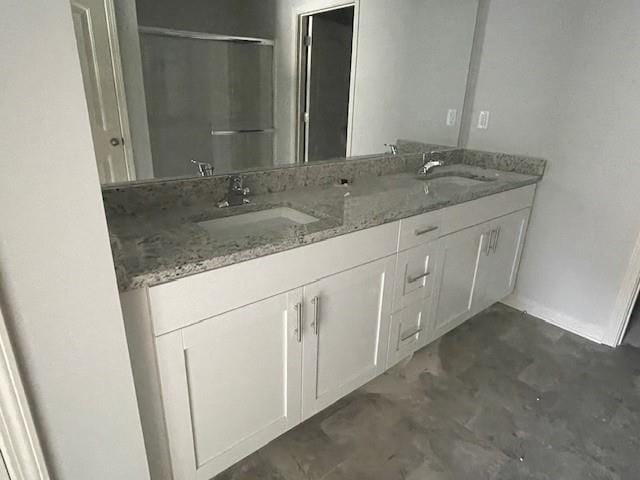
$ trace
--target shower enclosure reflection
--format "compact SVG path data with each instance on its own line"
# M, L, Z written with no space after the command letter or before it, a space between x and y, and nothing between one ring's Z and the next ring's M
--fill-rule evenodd
M272 165L274 153L274 87L273 76L274 42L270 40L197 33L160 28L141 27L140 32L143 72L153 166L156 177L173 177L198 174L196 164L213 164L215 174Z

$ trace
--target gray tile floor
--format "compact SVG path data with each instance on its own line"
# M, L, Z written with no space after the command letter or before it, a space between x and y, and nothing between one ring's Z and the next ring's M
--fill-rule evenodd
M555 480L640 479L640 349L624 346L615 350L594 344L503 305L496 305L416 354L412 360L391 370L268 445L219 476L215 480L265 479L270 480L318 479L337 480L551 479Z
M623 343L639 348L640 348L640 298L636 303L633 310L629 320L629 324L626 332L624 338Z

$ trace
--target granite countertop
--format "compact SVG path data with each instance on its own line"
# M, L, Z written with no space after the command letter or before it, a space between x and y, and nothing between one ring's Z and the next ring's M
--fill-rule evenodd
M538 182L542 177L463 164L456 164L438 168L427 180L419 178L413 173L399 173L361 178L348 185L317 186L251 196L251 204L221 209L211 201L171 208L140 210L128 215L112 215L108 217L115 264L121 291L156 285L201 272L301 246L333 237L453 205ZM263 230L236 238L228 236L213 237L197 222L268 209L275 207L289 207L319 219L304 225L294 224L269 231ZM465 181L450 178L454 175L484 181L467 186ZM425 193L425 185L429 185L429 192Z

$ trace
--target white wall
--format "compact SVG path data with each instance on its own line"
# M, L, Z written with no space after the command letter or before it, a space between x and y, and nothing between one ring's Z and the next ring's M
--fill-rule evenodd
M361 0L359 4L359 23L353 121L352 155L363 155L385 151L384 143L395 143L398 137L448 145L457 145L475 24L478 0ZM295 154L296 69L295 52L290 46L295 46L294 17L292 8L312 10L328 5L349 2L337 0L277 0L276 38L277 54L276 71L277 79L276 92L277 160L281 163L293 162ZM448 108L458 109L458 120L454 126L447 127L445 122Z
M55 478L67 480L146 479L148 475L143 442L102 203L101 195L68 0L9 0L4 2L0 25L0 61L3 67L0 83L0 152L0 281L4 313L10 325L48 460Z
M534 155L549 158L548 170L538 192L515 295L511 302L579 334L600 341L610 327L610 318L640 227L637 198L640 181L640 136L637 129L640 124L640 53L637 30L640 20L640 3L636 0L492 0L490 8L474 104L475 121L480 110L491 110L490 129L483 131L472 127L468 147L472 148Z
M384 143L395 143L398 138L407 138L429 143L456 146L458 140L460 121L453 126L446 126L447 109L457 109L460 119L463 105L478 3L474 0L361 0L352 148L352 155L362 155L384 151Z

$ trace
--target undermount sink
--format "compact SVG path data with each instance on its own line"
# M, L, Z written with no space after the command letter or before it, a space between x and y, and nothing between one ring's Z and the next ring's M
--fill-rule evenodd
M472 186L481 184L493 181L493 179L488 179L472 178L456 175L444 175L431 178L427 177L423 177L424 180L428 181L432 184L446 184L464 187Z
M319 220L317 218L294 209L286 207L279 207L270 209L246 213L197 223L210 234L217 237L233 237L240 236L268 231L277 231L289 227L297 225L305 225Z

